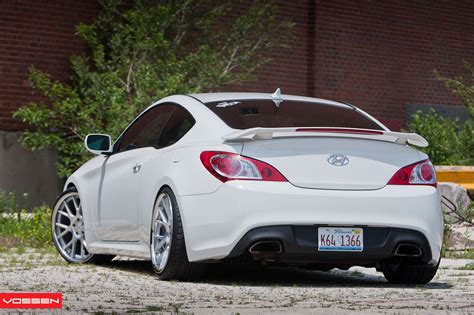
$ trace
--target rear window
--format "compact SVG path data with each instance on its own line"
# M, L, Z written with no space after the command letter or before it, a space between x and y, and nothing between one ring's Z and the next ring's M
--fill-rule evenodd
M204 104L226 123L230 127L236 129L245 129L257 127L275 128L280 127L339 127L358 128L382 130L380 126L372 120L364 115L358 112L350 106L343 105L339 106L310 102L294 101L286 100L280 103L278 108L272 100L230 100L226 101L210 102Z

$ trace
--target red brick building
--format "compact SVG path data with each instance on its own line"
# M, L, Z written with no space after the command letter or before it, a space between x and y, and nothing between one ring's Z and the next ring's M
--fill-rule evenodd
M299 1L277 1L281 17L295 21L295 37L289 48L269 52L272 61L257 72L257 81L225 88L227 90L272 92L279 86L284 93L313 96L346 101L360 106L395 130L402 128L406 123L409 111L424 106L439 106L445 109L455 109L462 104L432 75L435 68L448 77L461 74L463 60L473 61L474 41L474 1L395 1L303 0ZM32 193L32 200L53 200L57 185L49 185L54 189L45 189L46 179L54 178L53 155L49 152L32 153L17 147L18 134L24 127L11 117L11 113L18 107L36 99L28 81L28 66L34 65L62 80L67 80L69 73L69 55L85 51L84 45L74 34L74 28L80 21L91 21L100 9L96 0L73 1L69 0L1 0L0 5L0 144L0 189Z

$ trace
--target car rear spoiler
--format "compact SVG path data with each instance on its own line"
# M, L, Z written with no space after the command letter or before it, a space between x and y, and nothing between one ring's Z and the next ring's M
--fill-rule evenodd
M222 139L228 142L241 142L259 140L268 140L281 137L330 137L353 138L376 140L396 143L401 144L409 144L420 147L428 147L428 141L416 133L408 133L380 130L349 128L297 127L286 127L284 128L252 128L233 132L222 137Z

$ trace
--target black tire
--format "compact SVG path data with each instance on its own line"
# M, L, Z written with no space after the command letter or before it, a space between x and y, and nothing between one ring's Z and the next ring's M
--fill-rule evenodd
M161 280L182 280L186 281L198 279L204 272L205 264L193 263L189 262L186 250L184 232L179 208L174 194L169 187L164 187L158 195L165 193L170 197L173 210L173 223L171 247L167 264L165 268L160 273L152 262L152 265L155 272ZM150 233L150 244L151 244L152 230ZM152 221L155 217L155 213L153 215ZM151 245L150 250L152 250Z
M398 259L391 259L381 263L382 271L385 277L390 283L397 284L425 284L431 281L435 276L437 272L439 265L440 261L438 261L438 264L434 266L422 264L418 264L415 262L406 260Z
M51 220L52 222L51 226L52 228L52 239L55 246L58 252L64 260L70 263L93 263L99 265L108 263L116 256L113 255L92 254L86 259L79 261L75 261L71 260L71 258L64 254L59 245L57 240L54 235L55 231L54 232L54 227L55 213L54 209L56 208L58 202L62 200L64 196L69 194L78 192L76 188L69 188L59 195L57 199L53 208Z

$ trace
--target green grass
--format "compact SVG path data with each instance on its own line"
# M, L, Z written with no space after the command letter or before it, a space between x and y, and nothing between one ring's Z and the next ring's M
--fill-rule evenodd
M31 215L24 209L16 213L0 213L0 251L4 251L9 248L22 248L26 247L39 248L44 248L51 247L52 245L50 222L51 218L51 209L48 207L42 206L44 207L38 207L33 210Z
M474 263L469 263L464 266L459 269L463 270L474 270Z
M463 259L474 259L474 248L470 248L463 251L448 251L444 252L444 256L442 256L446 258Z
M159 306L149 305L151 306L147 306L146 309L147 312L156 312L163 311L164 309L163 307Z

